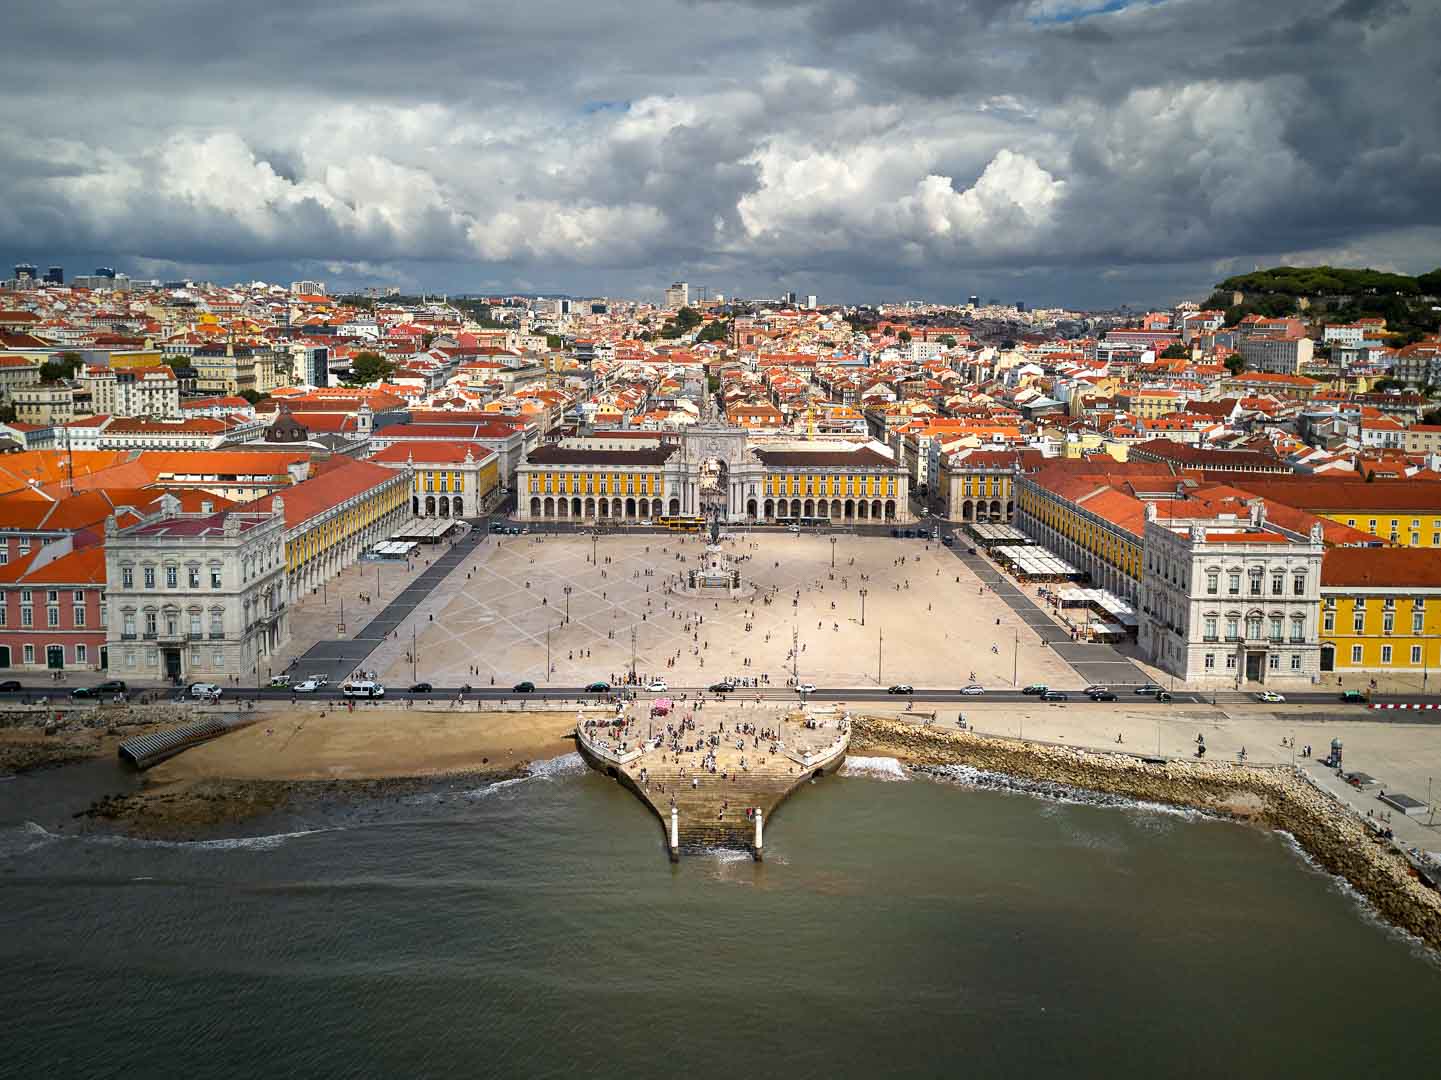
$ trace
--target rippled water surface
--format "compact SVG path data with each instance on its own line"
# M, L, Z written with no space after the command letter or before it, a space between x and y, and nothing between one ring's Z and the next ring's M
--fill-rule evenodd
M497 1075L667 1077L950 1075L1369 1075L1403 1066L1425 1074L1441 1056L1441 1026L1432 1021L1441 968L1412 943L1376 924L1340 886L1307 866L1281 837L1189 815L973 789L967 776L917 780L878 760L802 789L769 823L765 865L725 851L667 863L658 824L631 794L566 758L521 783L419 794L264 822L265 836L178 844L67 836L66 808L108 773L52 773L0 783L0 958L5 980L4 1075L181 1077Z

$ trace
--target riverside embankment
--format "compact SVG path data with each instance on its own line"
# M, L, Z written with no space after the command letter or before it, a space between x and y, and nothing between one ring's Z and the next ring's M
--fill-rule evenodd
M923 727L882 717L861 715L853 720L852 751L892 756L911 766L963 765L990 772L1145 801L1164 803L1236 818L1289 833L1320 867L1347 880L1383 918L1441 950L1441 895L1422 884L1403 855L1374 837L1361 818L1289 766L1246 766L1214 762L1144 759L1133 755L1046 745L958 730Z

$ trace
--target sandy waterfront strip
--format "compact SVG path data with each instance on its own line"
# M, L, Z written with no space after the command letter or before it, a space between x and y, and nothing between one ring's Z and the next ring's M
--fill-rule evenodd
M303 709L264 716L255 724L193 749L153 768L146 777L153 785L216 779L286 781L354 780L427 777L455 773L516 768L530 761L549 758L574 751L575 711L480 712L453 710L347 710L342 707L327 710Z

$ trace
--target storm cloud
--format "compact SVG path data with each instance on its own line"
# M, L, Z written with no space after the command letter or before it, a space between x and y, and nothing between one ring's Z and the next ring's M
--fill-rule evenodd
M1441 6L1433 0L973 0L634 0L612 5L536 0L523 5L218 3L138 0L118 8L58 0L7 14L7 99L0 117L0 252L6 260L229 280L322 276L338 284L388 283L453 291L517 290L651 296L675 277L735 295L814 292L829 300L990 297L1088 306L1155 303L1203 293L1220 275L1278 261L1321 260L1415 271L1441 263L1441 52Z

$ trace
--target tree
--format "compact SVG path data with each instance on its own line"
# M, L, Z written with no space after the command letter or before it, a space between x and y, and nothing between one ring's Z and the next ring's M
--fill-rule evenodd
M722 342L728 339L731 327L729 321L721 320L715 320L705 326L697 336L697 342L704 342L711 341Z
M957 341L953 335L945 335L941 340L943 347L949 350L955 348L957 344Z
M42 382L52 383L73 378L83 364L83 358L76 352L67 351L55 355L40 366L40 377Z
M1423 414L1422 423L1430 425L1441 425L1441 408L1439 408Z
M385 380L395 373L396 365L375 352L367 350L356 353L351 359L351 381L357 384L364 385Z
M912 341L912 336L909 330L903 329L898 334L898 341L904 345L908 345Z
M1236 376L1242 373L1246 367L1246 362L1244 358L1238 354L1233 354L1224 361L1225 366L1232 376Z
M1406 384L1401 380L1393 378L1380 378L1372 385L1372 389L1379 392L1383 392L1395 389L1400 390L1405 388Z
M192 367L192 362L190 358L182 355L170 355L161 357L161 362L173 370Z
M1441 295L1441 267L1416 277L1416 283L1421 292L1431 296Z
M16 421L16 411L13 405L7 404L0 407L0 422L8 423Z
M547 347L552 350L557 351L564 349L564 340L560 335L546 334Z
M1161 359L1187 359L1190 355L1190 348L1183 342L1178 341L1170 343L1160 355Z
M422 333L422 350L428 350L436 338L436 333L429 331Z
M252 406L256 405L267 398L268 395L263 395L253 389L247 388L239 391L238 396L244 399Z

